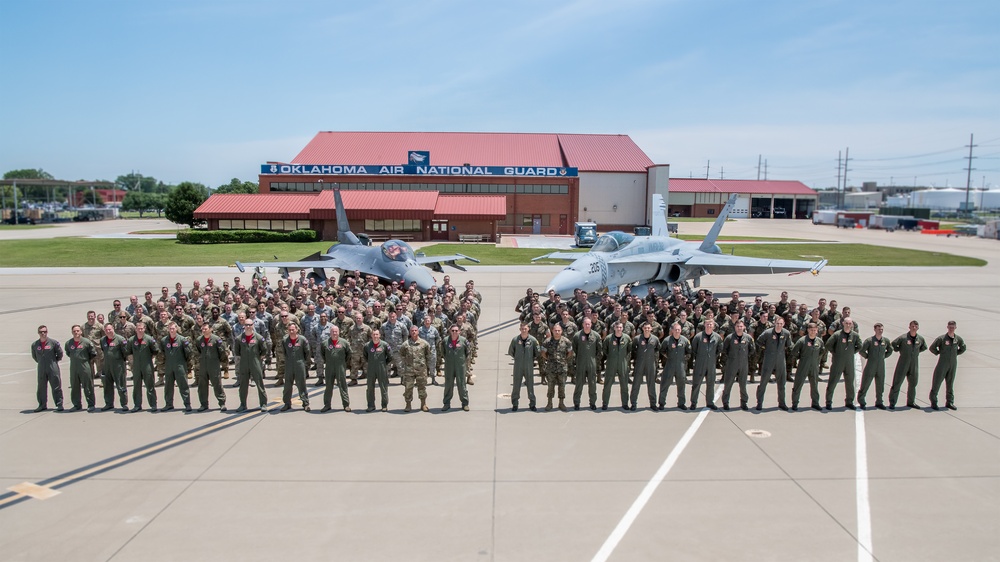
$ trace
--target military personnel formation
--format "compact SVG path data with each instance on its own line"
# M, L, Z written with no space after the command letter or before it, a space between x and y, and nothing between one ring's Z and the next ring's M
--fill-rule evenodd
M338 389L342 409L351 412L348 387L366 381L367 412L376 411L375 390L378 386L381 411L389 410L389 379L400 378L406 412L412 411L414 386L421 411L429 412L427 385L444 384L442 411L450 410L457 385L460 408L469 411L468 385L473 385L482 297L471 280L457 289L446 275L442 284L422 294L414 286L382 285L377 278L347 273L336 283L320 284L302 272L298 279L281 279L273 287L266 277L255 277L245 286L238 277L219 286L210 277L203 286L197 279L188 290L180 283L162 287L158 296L147 290L143 298L133 295L126 306L116 299L107 315L89 311L85 322L73 325L65 344L50 338L47 326L40 326L31 351L38 373L37 412L47 410L50 391L57 411L64 411L60 361L69 356L71 410L97 410L96 386L103 387L103 412L119 407L122 412L175 410L175 389L185 412L192 411L192 386L196 391L200 413L211 409L213 398L220 411L227 411L226 379L234 378L239 398L238 412L247 412L250 389L255 387L260 411L268 410L267 384L281 388L282 412L293 408L293 389L304 410L311 411L306 379L315 377L314 385L324 387L322 413L332 410L334 388ZM131 410L127 390L131 383Z
M872 393L876 408L894 410L905 382L907 407L916 408L919 355L928 350L937 357L929 398L932 410L941 410L938 399L942 382L946 387L944 408L956 409L954 391L957 357L966 351L965 341L956 334L956 322L948 322L947 331L928 346L914 320L907 332L891 340L883 337L883 324L875 323L871 335L862 337L848 307L838 310L838 301L820 298L814 308L789 298L783 291L778 302L768 303L758 296L747 302L735 290L725 302L704 288L689 296L676 285L668 295L658 295L653 288L646 295L633 295L627 287L618 296L602 295L597 302L578 289L568 303L552 291L544 301L530 288L514 308L521 320L520 333L511 340L507 354L513 358L512 411L519 411L522 388L526 389L529 410L537 410L534 388L535 372L547 390L546 412L556 408L567 412L565 384L573 383L572 408L580 411L585 390L591 410L608 410L616 384L622 409L636 411L643 386L650 410L664 411L672 385L678 410L696 410L703 388L709 410L717 410L715 384L722 382L721 407L729 411L734 386L738 387L740 409L761 411L769 384L776 383L778 409L798 411L804 385L809 385L809 408L832 410L837 387L843 383L846 410L865 409ZM898 356L885 404L886 358ZM859 392L855 393L857 355L864 360ZM824 396L820 395L820 373L828 372ZM748 384L757 384L752 404ZM786 385L792 382L790 408ZM598 405L598 385L602 385L601 400Z
M482 297L471 280L462 289L452 286L449 277L422 295L415 286L383 285L376 278L347 273L336 283L320 284L302 272L298 279L281 279L272 287L266 277L255 277L245 286L238 277L219 286L210 278L185 290L182 283L130 298L128 306L116 299L107 315L89 311L85 322L70 327L72 337L61 344L41 325L31 351L38 373L37 412L47 410L50 391L57 411L65 410L59 362L68 355L72 411L98 409L95 380L103 390L103 409L174 411L176 390L184 411L193 411L191 387L197 391L198 411L210 410L213 399L220 411L227 411L226 379L235 378L240 412L247 411L250 388L256 389L258 408L268 409L267 384L282 388L280 412L293 409L293 390L305 411L311 411L308 378L324 388L322 413L332 410L335 388L344 411L351 411L348 388L365 381L367 411L388 411L390 378L398 378L403 390L404 411L429 411L427 385L443 384L442 412L451 409L457 386L459 407L469 411L469 385L473 385ZM523 387L530 411L536 411L535 376L546 389L546 410L567 410L566 384L573 384L572 407L608 410L616 385L620 408L636 411L643 387L650 410L665 410L672 386L678 410L695 410L703 394L708 408L717 410L715 384L722 383L721 407L729 411L735 385L741 410L761 410L770 383L775 383L779 409L797 411L807 382L811 409L832 409L837 387L843 383L846 409L865 408L871 394L876 408L894 410L905 382L907 407L916 408L919 355L928 350L938 357L929 394L931 408L938 411L940 387L945 384L945 408L956 409L954 391L957 357L967 350L954 322L928 346L914 320L907 332L891 340L883 337L883 324L875 323L872 334L862 337L849 309L821 298L813 308L782 295L777 303L742 300L735 290L727 302L702 289L689 295L676 286L668 295L633 295L629 289L593 301L581 290L567 303L551 292L544 301L531 288L515 307L522 324L506 351L513 359L512 411L518 411ZM886 402L885 387L886 359L897 356ZM855 356L864 358L859 393L855 393ZM828 372L824 395L820 394L820 373ZM753 401L748 386L756 382Z

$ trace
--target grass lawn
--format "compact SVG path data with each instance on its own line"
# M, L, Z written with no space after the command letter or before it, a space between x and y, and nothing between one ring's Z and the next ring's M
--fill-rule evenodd
M36 240L0 240L0 267L56 267L227 266L238 260L245 263L274 260L274 256L283 261L300 259L317 251L324 251L331 246L328 242L196 245L179 244L173 240L97 239L77 238L55 238ZM833 265L868 266L874 265L911 266L980 266L986 264L982 260L946 254L859 244L831 244L817 243L790 245L783 244L737 245L720 244L722 251L727 254L735 249L735 255L783 259L814 260L824 257ZM545 254L549 250L525 248L497 248L491 244L435 244L421 249L428 255L445 255L460 253L481 259L483 265L529 265L534 257ZM554 261L537 263L562 264L567 262Z

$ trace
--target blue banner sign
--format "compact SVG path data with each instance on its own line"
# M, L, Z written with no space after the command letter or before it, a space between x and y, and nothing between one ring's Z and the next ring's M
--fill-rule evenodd
M302 175L358 175L381 176L472 176L527 177L578 177L578 169L574 167L518 166L469 166L391 165L320 165L298 164L263 164L261 168L261 174Z

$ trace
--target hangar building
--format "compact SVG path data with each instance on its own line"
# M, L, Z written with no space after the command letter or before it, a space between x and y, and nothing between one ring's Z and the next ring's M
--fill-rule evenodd
M572 234L574 221L594 221L604 231L650 224L653 193L663 194L675 216L711 217L719 211L730 193L742 194L734 217L779 216L807 218L815 206L816 193L799 182L669 179L669 165L657 165L626 135L535 133L383 132L319 132L290 162L267 162L261 166L259 177L260 194L243 197L214 195L194 213L215 229L312 227L326 239L336 238L332 196L325 195L337 184L345 194L363 192L370 194L367 198L344 198L352 228L375 236L420 240L440 239L459 240L462 235L480 235L491 241L499 234Z

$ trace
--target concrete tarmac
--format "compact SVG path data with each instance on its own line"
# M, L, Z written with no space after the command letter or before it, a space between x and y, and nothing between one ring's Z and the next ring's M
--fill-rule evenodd
M35 406L35 367L28 350L38 324L48 324L52 336L64 342L90 308L106 314L113 299L213 276L218 283L237 273L227 268L60 269L0 270L0 557L4 560L327 560L331 559L502 560L994 560L1000 557L1000 335L991 325L1000 313L1000 245L990 241L816 227L796 221L736 221L723 233L863 241L952 252L989 260L983 268L826 268L820 276L706 276L702 285L722 294L734 288L776 301L781 290L813 306L821 296L851 307L865 337L879 320L893 339L915 318L929 344L954 319L970 350L958 360L957 411L935 412L926 407L935 357L921 354L918 410L846 412L842 387L837 390L834 412L777 411L775 385L769 385L763 412L650 411L641 392L638 412L622 412L615 389L609 411L510 412L511 363L505 353L516 328L514 305L528 286L542 290L558 267L475 267L450 273L456 285L473 278L484 297L476 384L470 387L471 411L440 413L442 386L429 386L431 413L403 413L402 387L391 379L389 413L364 413L364 386L350 387L353 411L320 414L322 388L310 386L312 412L277 413L279 395L269 371L270 413L235 414L237 390L226 387L230 412L182 413L30 413ZM62 362L63 386L68 407L68 361ZM535 385L543 407L545 390Z

